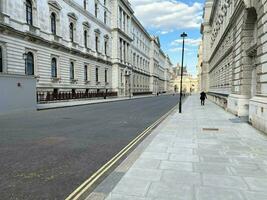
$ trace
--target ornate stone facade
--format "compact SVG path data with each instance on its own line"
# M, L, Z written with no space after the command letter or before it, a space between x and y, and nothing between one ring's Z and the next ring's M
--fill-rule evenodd
M183 73L182 90L183 93L194 93L199 91L199 81L197 77L193 77L192 75L187 72L187 68L185 67L184 66ZM180 92L181 71L181 65L180 67L179 64L171 70L173 70L171 81L170 80L172 89L171 91L176 93Z
M201 28L203 36L203 62L201 76L202 88L209 92L209 97L231 112L241 117L246 117L256 127L263 131L267 132L267 64L266 66L267 51L266 47L267 37L266 33L267 27L267 17L266 0L249 1L247 0L207 0L205 4L204 17L203 23Z
M0 76L16 74L30 76L37 79L37 91L72 91L76 92L90 91L99 92L112 91L116 92L121 96L127 96L136 93L162 92L166 90L169 80L167 70L169 66L168 58L161 50L154 37L150 36L135 16L130 4L127 0L44 0L40 1L34 0L0 0ZM151 66L156 59L159 64ZM151 54L155 49L155 43L157 54Z

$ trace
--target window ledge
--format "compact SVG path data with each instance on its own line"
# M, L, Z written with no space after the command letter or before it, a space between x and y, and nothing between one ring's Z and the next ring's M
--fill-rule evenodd
M51 34L51 38L53 41L60 42L61 42L62 38L62 37L56 34L51 33L53 34Z
M78 81L78 79L70 79L71 83L77 83Z
M57 77L53 77L50 79L54 82L57 82L61 80L61 78Z

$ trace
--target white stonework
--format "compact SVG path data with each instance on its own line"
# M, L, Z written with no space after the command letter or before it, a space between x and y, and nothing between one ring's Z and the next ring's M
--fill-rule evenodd
M0 73L26 75L34 77L37 81L36 87L38 91L110 91L117 92L119 96L126 96L136 94L147 93L168 92L169 78L168 68L172 65L168 57L162 52L158 38L151 37L135 16L130 4L127 0L44 0L40 1L34 0L0 0L0 31L1 63ZM33 63L33 74L28 74L24 71L29 62L26 58L29 54L33 55L30 63ZM32 17L26 17L28 5L32 6L30 10Z
M267 50L265 47L267 40L266 34L267 28L267 10L266 8L267 0L250 1L242 0L206 0L204 12L204 19L201 29L203 36L203 63L201 75L201 84L202 88L209 92L209 97L229 111L241 117L247 117L250 122L256 127L261 130L267 132L267 119L266 115L267 111L267 69L266 65L267 61Z
M197 71L198 87L198 91L202 91L205 90L203 85L201 85L202 81L201 80L202 69L203 63L203 48L202 41L199 45L198 52L198 62L196 67Z

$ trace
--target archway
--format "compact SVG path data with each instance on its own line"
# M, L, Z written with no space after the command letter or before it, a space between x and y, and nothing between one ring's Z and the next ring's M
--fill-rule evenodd
M257 18L258 20L256 9L254 8L250 8L246 10L246 15L243 33L243 46L244 54L243 65L244 63L243 69L244 73L243 76L244 80L247 80L247 82L244 86L248 88L243 88L243 94L247 95L251 97L255 96L257 92L257 69L256 71L257 63L257 59L258 37L258 27Z

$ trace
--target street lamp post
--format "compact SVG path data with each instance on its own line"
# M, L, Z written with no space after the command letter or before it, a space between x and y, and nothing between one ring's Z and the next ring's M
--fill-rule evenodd
M182 88L183 72L184 56L184 51L185 39L187 36L187 35L184 31L181 35L182 39L183 37L182 52L182 58L181 73L180 88L180 94L179 109L179 113L182 113Z

